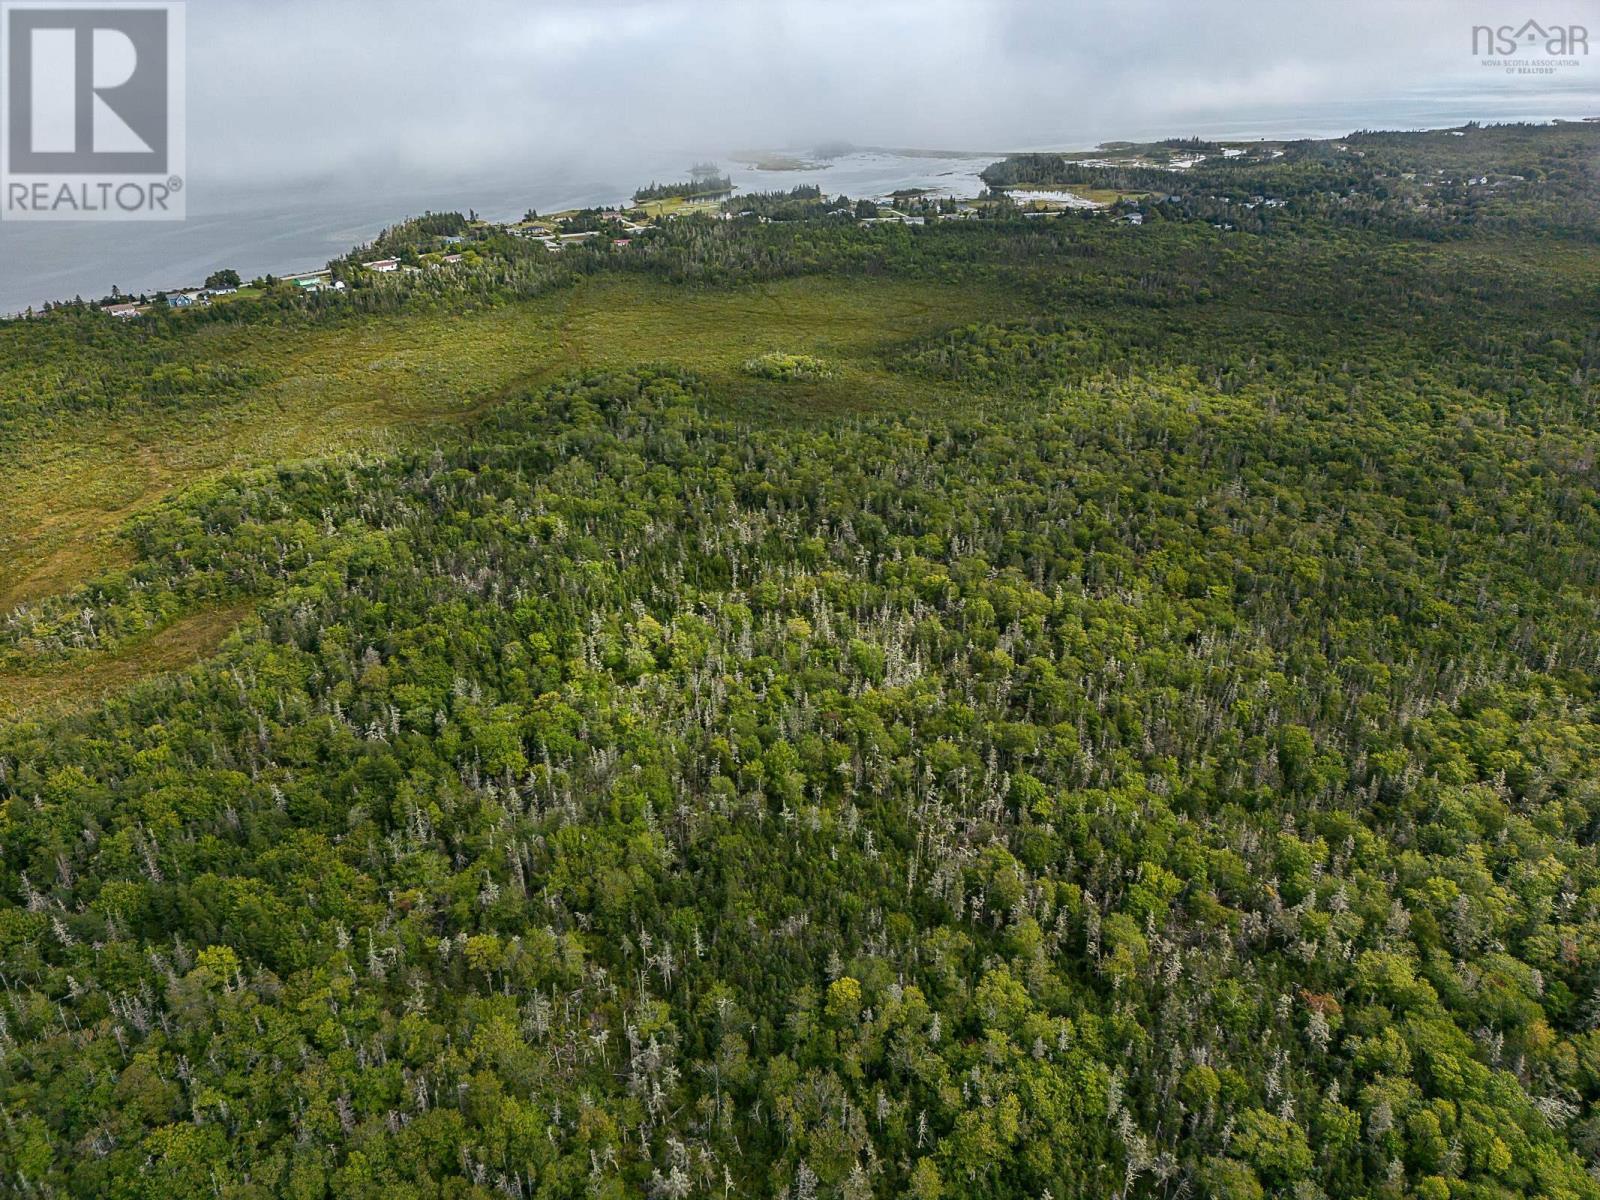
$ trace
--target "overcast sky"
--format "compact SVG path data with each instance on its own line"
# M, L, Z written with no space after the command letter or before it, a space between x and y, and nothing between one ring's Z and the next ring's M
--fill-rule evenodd
M1600 5L1537 0L1537 14L1516 0L1296 0L569 0L190 0L191 167L216 180L395 166L466 172L511 160L619 159L643 151L704 151L799 146L833 138L878 145L997 150L1028 146L1092 144L1104 138L1284 119L1330 104L1403 108L1407 96L1440 93L1521 103L1576 90L1594 95L1597 68L1589 61L1552 79L1512 79L1482 66L1470 51L1474 23L1589 21L1600 32Z
M1091 147L1105 140L1187 136L1336 136L1361 128L1433 128L1477 120L1600 116L1600 52L1550 76L1508 76L1472 55L1473 24L1586 23L1600 31L1598 0L1346 0L510 0L188 0L188 221L166 224L0 222L0 314L76 294L103 296L113 283L136 292L196 283L221 265L253 274L318 265L410 212L477 208L502 220L526 209L617 202L646 180L680 177L691 162L744 150L810 150L822 142L995 154L1018 149ZM836 168L821 186L887 190L923 179L880 174L873 182Z

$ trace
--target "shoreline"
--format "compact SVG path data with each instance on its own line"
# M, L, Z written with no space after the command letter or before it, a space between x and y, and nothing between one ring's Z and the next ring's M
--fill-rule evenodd
M1159 140L1150 138L1101 138L1092 145L1067 145L1068 139L1005 151L934 150L850 145L846 152L832 158L819 158L815 152L802 152L795 149L743 150L733 155L718 155L715 161L728 167L738 167L740 175L761 175L775 190L788 190L797 175L829 175L841 164L868 159L903 159L909 162L921 161L926 163L996 161L1009 154L1032 153L1085 154L1122 141ZM1298 122L1294 130L1263 134L1258 123L1255 133L1197 134L1177 134L1169 136L1197 136L1225 145L1241 145L1327 139L1349 136L1353 132L1386 132L1409 133L1442 132L1458 128L1467 123L1403 125L1399 122L1379 124L1355 130L1345 128L1343 132L1308 134L1299 131L1314 122ZM410 200L410 209L397 197L396 207L381 219L362 220L354 215L328 214L324 219L342 225L348 223L356 227L348 231L354 240L334 244L330 257L337 257L369 242L383 229L422 211L416 207L419 202L426 208L432 207L432 201ZM79 288L76 297L62 296L9 308L0 313L0 321L26 319L30 309L37 315L46 305L69 304L79 297L93 305L110 293L116 271L108 268L104 273L111 281L94 288ZM1481 125L1544 125L1600 123L1600 116L1555 115L1540 118L1518 117L1477 121ZM632 208L631 199L595 199L599 189L576 196L581 187L567 193L573 201L552 212L587 207ZM928 190L922 177L909 173L900 184L857 196L842 186L829 194L850 194L852 198L884 199L897 191L917 189ZM514 223L518 217L509 200L504 208L495 203L479 215L495 224ZM247 277L286 277L294 273L283 267L275 266L239 269ZM137 295L184 290L198 285L169 285L147 285L123 290ZM216 259L208 270L238 266L220 259L245 256L220 250L206 260ZM241 213L247 221L270 218L270 209ZM174 235L186 225L192 227L199 223L192 216L189 222L172 227L170 231ZM209 218L201 217L199 221L226 222L225 213ZM736 182L735 192L757 190L744 183ZM772 164L770 170L755 164L758 157ZM86 224L105 229L103 223L77 223L72 227L79 228ZM26 228L9 224L0 228L0 236L8 228ZM425 189L419 186L410 193L416 196ZM327 265L326 260L311 270L319 270ZM199 270L198 265L174 270ZM471 202L457 199L457 207ZM195 258L197 252L184 252Z

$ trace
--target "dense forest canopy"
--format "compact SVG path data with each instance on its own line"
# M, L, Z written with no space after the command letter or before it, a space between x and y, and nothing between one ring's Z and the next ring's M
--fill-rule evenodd
M431 444L221 475L130 521L126 564L0 620L0 671L71 671L189 614L226 603L251 613L216 656L71 715L0 725L0 1187L18 1196L1165 1198L1600 1198L1600 467L1600 311L1594 199L1547 169L1554 193L1528 188L1442 242L1353 175L1362 221L1308 202L1253 230L1224 231L1179 198L1137 228L1095 213L861 227L834 216L663 222L629 248L553 253L505 234L474 233L477 266L358 280L339 298L271 288L250 305L122 323L78 305L0 328L0 437L14 449L108 413L200 410L255 382L216 351L223 335L329 328L352 339L397 314L529 304L603 277L748 297L776 278L897 279L1007 296L1018 311L874 347L894 396L852 395L841 363L780 345L719 375L669 362L516 389ZM1592 179L1600 131L1485 130L1482 165L1438 135L1342 138L1395 171L1562 161Z

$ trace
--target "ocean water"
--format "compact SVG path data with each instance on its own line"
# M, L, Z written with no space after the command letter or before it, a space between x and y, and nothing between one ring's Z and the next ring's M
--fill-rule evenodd
M548 212L578 206L619 204L643 183L684 177L690 164L708 156L673 153L600 169L587 164L502 164L478 175L441 178L355 176L236 188L192 172L188 220L180 223L0 223L0 313L14 313L55 300L104 297L114 285L132 294L197 285L213 270L231 266L246 277L313 268L371 238L394 221L428 210L473 210L493 221L520 217L529 207ZM1139 128L1087 131L1069 127L1036 129L1014 149L1088 149L1105 140L1190 136L1235 140L1336 136L1359 129L1433 129L1477 121L1576 119L1600 115L1600 95L1581 92L1544 97L1434 92L1386 105L1323 105L1289 113L1240 114L1236 119L1155 129ZM983 189L977 174L1005 151L981 148L960 156L861 150L833 159L826 166L792 171L764 171L720 159L740 190L765 192L814 183L830 195L877 198L901 188L921 188L960 198L975 196ZM798 147L792 153L805 160L811 151Z
M643 183L685 178L691 163L717 161L741 191L783 190L814 183L832 195L877 197L910 186L962 197L976 196L984 187L977 174L999 154L953 157L864 152L844 156L819 169L767 172L713 156L685 155L587 175L570 164L552 166L534 163L472 178L385 180L330 179L293 182L272 189L236 190L192 184L187 221L170 223L0 223L0 313L13 313L54 300L103 297L114 286L134 294L198 285L211 271L231 266L247 278L319 267L404 217L427 211L473 211L490 220L519 219L530 207L545 213L574 207L624 204Z

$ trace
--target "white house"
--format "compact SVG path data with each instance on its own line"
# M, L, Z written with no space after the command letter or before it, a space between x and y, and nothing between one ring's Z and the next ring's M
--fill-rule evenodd
M367 269L379 273L392 273L397 271L399 267L399 260L391 258L367 262L362 265Z

